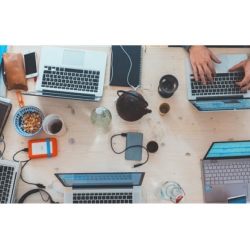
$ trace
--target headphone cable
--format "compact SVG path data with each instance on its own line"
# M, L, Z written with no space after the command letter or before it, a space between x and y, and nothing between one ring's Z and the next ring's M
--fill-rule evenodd
M38 184L34 183L28 182L24 180L22 175L22 171L25 166L31 159L29 159L25 161L17 161L15 158L15 156L19 153L23 151L26 152L28 152L28 148L23 148L25 149L20 150L13 155L13 161L18 162L24 163L21 168L20 174L20 178L23 179L21 180L27 184L34 185L38 187L39 188L45 188L45 186L43 184L37 183Z
M147 153L147 158L145 162L138 164L134 165L133 167L135 168L143 165L148 161L149 157L149 153L146 147L145 147L141 145L133 145L125 148L123 151L119 152L115 151L113 147L112 141L114 137L119 136L119 135L125 137L127 136L127 133L123 133L119 134L116 134L111 137L110 141L111 145L111 149L112 149L114 153L119 154L123 153L124 152L130 148L137 147L141 147L145 149Z

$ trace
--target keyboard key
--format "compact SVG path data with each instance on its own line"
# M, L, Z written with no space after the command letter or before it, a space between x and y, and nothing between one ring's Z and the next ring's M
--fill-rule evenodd
M228 180L223 182L225 183L223 184L237 184L244 183L244 181L242 180Z
M128 202L127 201L126 203L131 203L133 199L132 198L132 193L126 193L126 195L123 195L123 193L108 193L111 195L107 195L104 193L89 193L85 194L73 194L73 203L93 203L97 204L102 203L100 204L115 203L125 203L126 199Z
M201 81L195 82L193 75L190 76L191 84L192 95L201 95L201 96L205 95L209 96L210 95L214 95L215 93L218 95L229 95L246 93L246 91L242 92L241 91L239 86L235 85L235 82L240 81L244 76L244 72L239 72L241 73L236 73L239 75L233 76L232 80L231 73L217 73L216 77L214 77L214 82L211 84L206 77L206 80L207 84L203 85ZM197 90L197 85L200 90L199 92L195 91Z

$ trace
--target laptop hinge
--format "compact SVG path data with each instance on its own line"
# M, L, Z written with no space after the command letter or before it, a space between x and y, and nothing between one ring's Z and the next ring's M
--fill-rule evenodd
M95 95L91 94L72 93L61 92L59 91L54 91L42 90L42 92L44 96L46 95L52 97L58 97L65 98L76 99L89 100L93 100L95 99Z
M132 186L121 186L117 187L119 186L115 186L109 185L111 186L99 186L85 187L79 187L81 186L77 187L72 187L73 190L83 189L84 188L84 190L88 190L99 189L111 189L109 188L114 189L130 189L134 187Z
M225 99L223 100L236 99L243 99L244 96L242 95L234 95L230 96L217 96L201 97L196 97L197 102L198 101L201 100L199 101L203 100L201 101L208 100L221 100Z

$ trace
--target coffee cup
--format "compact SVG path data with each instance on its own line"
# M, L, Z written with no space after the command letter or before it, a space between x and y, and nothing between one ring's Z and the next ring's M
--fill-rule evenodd
M67 130L65 125L62 119L59 115L53 114L49 114L51 115L46 116L43 122L43 128L46 133L50 135L59 136L61 136L65 134Z
M171 97L178 88L179 83L178 82L177 78L172 75L165 75L160 79L158 88L158 92L163 98L167 98Z
M167 103L162 103L159 107L159 111L160 115L166 115L170 110L170 105Z
M148 141L147 148L148 152L153 153L155 153L158 149L158 143L154 141L150 141L149 143Z

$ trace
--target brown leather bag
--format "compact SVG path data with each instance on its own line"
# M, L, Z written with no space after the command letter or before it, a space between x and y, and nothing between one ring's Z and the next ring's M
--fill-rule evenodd
M2 67L3 77L7 90L12 90L14 89L27 91L28 89L26 76L24 66L23 57L21 53L15 54L17 53L4 53L2 56Z

